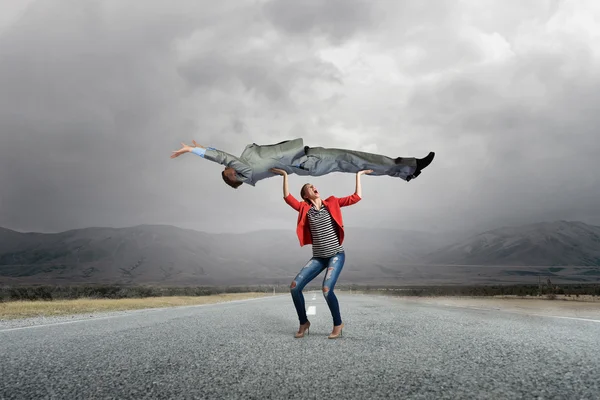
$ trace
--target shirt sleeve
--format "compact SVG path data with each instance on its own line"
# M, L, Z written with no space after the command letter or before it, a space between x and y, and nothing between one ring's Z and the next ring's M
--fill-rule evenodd
M360 201L361 199L362 198L355 193L352 195L340 198L337 198L338 203L340 207L343 207L352 205Z
M297 211L301 210L300 209L300 203L291 193L287 195L289 196L284 197L284 201L294 209Z
M194 147L196 148L193 148L192 153L196 154L197 155L204 158L206 150L205 148L198 147Z
M253 171L251 167L242 161L238 158L228 153L218 150L214 148L209 147L205 149L203 158L215 162L234 169L242 182L251 178Z

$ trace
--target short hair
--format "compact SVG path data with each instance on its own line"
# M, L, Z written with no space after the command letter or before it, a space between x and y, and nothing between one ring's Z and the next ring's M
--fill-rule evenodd
M222 178L226 184L235 189L236 189L241 185L244 183L239 181L232 182L225 174L225 170L224 170L221 172Z
M304 194L307 187L308 185L309 187L310 183L305 183L302 187L300 193L301 198L305 201L307 200L304 198Z

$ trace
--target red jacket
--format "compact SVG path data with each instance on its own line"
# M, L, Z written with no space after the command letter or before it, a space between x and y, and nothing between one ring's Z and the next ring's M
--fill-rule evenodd
M299 202L293 195L289 194L284 199L287 204L288 204L298 212L297 229L297 233L301 246L308 244L312 244L312 238L307 217L308 210L310 209L311 205L305 201ZM356 203L362 199L355 193L350 196L339 198L331 196L326 199L322 200L324 205L326 206L338 227L340 244L342 244L344 239L344 228L341 210L341 207L349 206Z

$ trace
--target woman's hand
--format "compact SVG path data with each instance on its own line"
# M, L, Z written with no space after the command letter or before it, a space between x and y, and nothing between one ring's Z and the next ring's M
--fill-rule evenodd
M268 171L270 171L276 174L284 176L287 176L287 172L284 170L276 168L272 168Z
M362 170L357 172L356 175L356 187L355 192L358 196L362 198L361 178L361 175L366 174L372 173L374 171L369 169L370 170Z
M283 192L284 198L288 196L289 195L288 176L286 171L281 169L276 168L272 168L268 171L274 172L272 173L278 174L283 176Z

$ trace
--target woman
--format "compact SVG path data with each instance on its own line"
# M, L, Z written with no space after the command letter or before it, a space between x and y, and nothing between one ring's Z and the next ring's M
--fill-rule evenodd
M299 318L300 326L294 337L300 338L309 333L310 324L306 315L304 297L301 290L325 269L327 269L322 288L324 296L333 318L333 330L327 338L332 339L340 337L344 326L340 314L338 301L334 293L334 287L343 267L345 259L344 249L342 245L344 238L344 227L340 208L354 204L361 200L361 191L360 176L374 170L363 170L356 173L356 192L350 196L339 198L331 196L326 199L321 199L319 192L312 184L306 183L301 189L300 195L304 201L300 202L289 193L288 178L286 171L274 168L269 171L283 176L283 192L285 202L298 212L297 233L301 246L312 244L313 256L298 274L290 285L292 298Z

